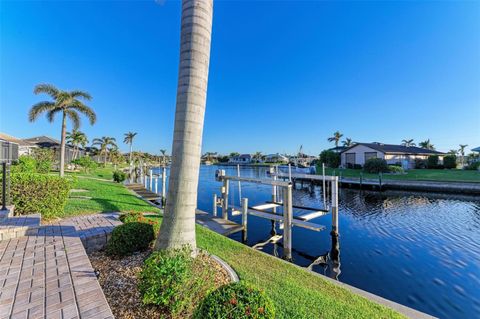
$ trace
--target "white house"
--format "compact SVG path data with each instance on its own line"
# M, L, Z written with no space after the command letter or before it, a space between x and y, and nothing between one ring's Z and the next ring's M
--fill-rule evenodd
M409 147L400 145L385 144L376 142L374 143L358 143L353 146L346 149L341 152L341 167L354 167L355 165L359 165L363 166L368 159L373 158L380 158L386 160L387 164L399 164L406 169L413 168L415 167L415 159L427 160L429 156L434 155L439 156L439 162L443 163L443 157L448 154L432 150L410 146Z
M252 162L252 156L249 154L242 154L240 155L234 156L229 159L229 163L234 164L248 164Z
M282 163L286 164L290 161L289 160L286 156L284 156L277 153L275 154L270 154L265 156L264 162L267 163Z
M11 143L14 143L18 145L18 156L27 155L32 155L34 149L39 147L36 144L17 138L4 133L0 133L0 139Z

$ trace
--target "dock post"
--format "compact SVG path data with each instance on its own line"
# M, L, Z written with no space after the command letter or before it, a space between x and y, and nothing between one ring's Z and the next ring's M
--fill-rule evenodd
M334 178L331 183L331 191L332 211L332 234L334 234L338 235L338 177L334 177Z
M292 204L292 185L288 185L287 187L283 187L283 193L284 201L283 206L284 228L283 235L284 257L287 260L292 260L292 213L293 209Z
M149 171L149 190L152 191L153 189L152 185L153 183L153 178L152 178L153 176L151 168Z
M217 215L217 194L213 194L213 208L212 213L215 218Z
M164 207L166 203L166 167L164 166L162 170L162 207Z
M229 180L225 178L223 179L222 196L223 200L222 201L222 217L223 219L228 220L228 205L229 185Z
M145 173L144 175L144 185L145 189L147 189L148 183L147 179L147 175Z
M363 176L363 172L360 172L360 189L362 189Z
M156 194L158 194L158 177L155 177L154 182L155 195Z
M379 176L379 189L381 192L382 188L382 174L380 171Z
M242 224L243 228L242 235L242 239L244 243L247 241L247 228L248 210L248 198L242 198Z
M326 201L326 188L325 171L325 163L322 163L322 176L323 174L322 182L322 186L323 200L324 210L327 206Z
M274 185L272 187L272 201L273 203L277 203L277 187L278 186ZM276 222L273 220L271 220L272 232L276 233L275 224ZM277 210L275 206L271 209L274 214L278 211ZM277 176L276 174L273 176L273 180L275 181L277 180ZM277 172L275 173L278 173L278 169L277 168Z

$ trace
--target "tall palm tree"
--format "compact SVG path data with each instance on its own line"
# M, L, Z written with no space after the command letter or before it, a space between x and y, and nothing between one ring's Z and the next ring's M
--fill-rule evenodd
M460 144L459 147L460 147L458 151L461 156L461 165L463 169L464 166L465 149L468 145L464 144L466 145Z
M95 138L92 142L92 146L97 146L98 144L100 151L100 156L104 155L104 165L105 167L107 163L108 155L109 151L112 149L118 148L116 143L116 139L111 137L105 137L105 136L101 138Z
M135 132L129 132L124 134L124 143L128 145L130 145L129 160L129 171L131 177L132 171L132 166L133 164L132 159L133 141L135 137L138 134Z
M334 132L333 136L329 138L328 139L329 142L333 142L335 143L335 147L338 147L338 144L340 140L343 136L344 135L339 132L339 131L335 131L337 132Z
M427 139L427 140L420 142L419 145L420 147L426 149L431 150L435 150L435 148L433 144L431 144L430 139Z
M343 141L342 142L343 146L345 147L349 147L354 145L356 143L354 142L353 142L351 138L347 138Z
M201 154L202 136L206 103L213 10L213 0L182 0L180 59L172 154L172 160L169 179L169 186L165 210L160 232L155 245L156 249L173 249L188 246L194 253L196 249L195 228L195 212L197 205L197 191Z
M417 145L413 142L415 140L413 139L403 139L402 142L401 146L402 145L408 147L412 147Z
M53 101L44 101L36 103L29 112L29 121L34 122L41 114L46 112L46 115L49 122L53 122L56 114L62 113L61 143L60 158L60 176L64 177L65 153L67 117L73 124L73 128L78 129L81 123L79 113L84 115L88 118L91 125L95 123L96 119L96 115L90 107L84 104L81 100L91 100L91 95L86 92L78 90L68 91L63 91L50 84L39 84L34 89L34 94L39 94L43 93L49 95Z
M78 130L72 130L72 132L67 132L66 137L67 142L74 146L73 147L73 153L72 160L75 160L79 152L79 147L82 146L83 148L88 144L88 140L85 134L85 133L82 132Z
M458 154L458 150L454 149L450 149L452 150L449 150L448 154L451 155L457 155Z

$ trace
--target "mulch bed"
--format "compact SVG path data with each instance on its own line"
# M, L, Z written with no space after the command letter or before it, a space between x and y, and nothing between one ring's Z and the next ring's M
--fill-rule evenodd
M138 281L137 276L140 272L144 261L150 254L152 250L144 251L120 259L108 257L104 252L95 252L88 255L93 267L100 272L99 281L108 302L111 308L115 318L124 319L143 318L147 319L154 318L173 318L169 314L155 306L144 306L142 303L140 293L138 289ZM215 270L214 286L219 287L230 282L230 278L227 272L213 259L204 253L199 253L197 257L202 260L202 264L211 269Z

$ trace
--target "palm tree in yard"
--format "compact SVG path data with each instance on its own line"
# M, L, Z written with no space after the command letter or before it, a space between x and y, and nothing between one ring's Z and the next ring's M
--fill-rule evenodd
M79 147L82 146L83 148L88 144L88 140L85 134L85 133L82 132L78 130L72 130L72 132L67 132L66 136L67 142L73 145L73 153L72 160L75 160L79 152Z
M351 138L347 138L343 141L342 142L343 146L346 147L350 147L354 145L356 143L354 142L353 142Z
M178 81L171 168L169 179L169 186L165 210L162 225L155 245L155 249L173 249L188 246L194 253L196 249L195 228L195 212L197 205L197 191L201 154L202 136L206 103L213 10L213 0L182 0L182 7L179 74Z
M406 139L402 140L402 145L408 147L412 147L417 145L413 142L415 140L413 139Z
M104 155L104 166L106 166L108 157L109 150L111 149L115 149L117 148L116 139L111 137L103 137L101 138L95 138L92 142L92 146L99 146L100 154L100 156Z
M431 144L430 139L428 139L419 143L419 147L430 150L435 150L435 148L433 144Z
M344 135L339 132L339 131L335 131L337 132L334 132L333 136L329 138L328 139L329 142L333 142L335 143L335 147L338 147L338 144L340 140L343 136Z
M257 152L253 155L253 159L258 163L261 161L262 157L263 157L262 152Z
M133 165L132 159L133 141L135 137L138 134L135 132L129 132L124 134L124 143L130 146L129 159L129 165L130 175L131 177L132 169L132 163Z
M461 157L461 165L463 169L464 166L464 161L465 153L465 149L468 145L464 144L466 145L460 144L459 147L460 147L458 151Z
M34 122L42 113L46 113L47 118L49 122L53 122L55 117L59 112L62 116L60 162L60 176L64 176L65 155L66 135L67 118L72 122L74 131L80 127L80 114L85 115L92 126L96 120L96 116L93 110L81 101L84 100L88 101L91 100L90 94L86 92L77 90L69 91L63 91L50 84L39 84L34 89L34 94L48 94L52 99L52 101L43 101L33 105L29 113L29 121Z

